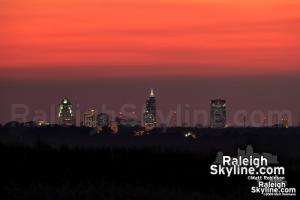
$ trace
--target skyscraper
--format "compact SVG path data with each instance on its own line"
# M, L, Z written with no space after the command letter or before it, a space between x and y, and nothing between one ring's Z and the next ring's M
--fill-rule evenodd
M144 115L144 126L146 131L153 129L156 125L157 124L156 117L156 100L153 89L152 88L149 96L146 102L146 109Z
M83 118L83 125L87 127L95 128L96 126L96 110L92 109L88 110L88 111L84 113Z
M109 115L106 113L99 113L97 116L97 127L99 127L101 129L105 127L108 127L110 122Z
M286 115L282 117L282 128L288 128L289 126L288 118Z
M211 105L210 103L211 109L211 117L210 115L211 121L211 128L225 128L226 124L226 101L222 99L213 99L215 100L211 100Z
M68 98L64 98L59 105L58 116L58 123L59 125L68 126L75 125L75 119L74 114L72 109L72 105Z

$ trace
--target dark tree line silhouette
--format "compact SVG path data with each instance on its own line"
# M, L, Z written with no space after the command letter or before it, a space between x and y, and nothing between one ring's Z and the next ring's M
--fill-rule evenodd
M156 129L151 134L140 137L134 137L124 130L117 136L108 134L97 135L93 134L92 129L75 127L47 127L1 126L0 131L0 199L81 199L208 199L265 199L266 197L250 194L250 187L256 183L246 180L245 176L239 176L227 178L222 176L213 176L209 174L209 168L215 159L219 150L231 155L236 155L237 147L244 148L248 145L252 145L255 152L267 152L277 155L280 165L286 167L288 184L292 187L299 188L300 168L299 145L300 133L298 128L284 129L202 129L182 128ZM197 134L197 139L183 137L187 131Z

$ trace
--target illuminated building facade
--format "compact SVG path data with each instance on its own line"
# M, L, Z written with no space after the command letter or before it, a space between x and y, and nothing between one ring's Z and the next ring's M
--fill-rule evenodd
M282 119L282 128L288 128L289 127L288 118L287 116L283 116Z
M58 116L58 124L64 126L70 126L75 125L75 119L74 114L72 109L72 105L69 99L65 98L64 98L59 105Z
M44 120L39 120L35 122L37 126L49 126L50 124L50 123Z
M114 121L113 121L111 122L110 123L110 128L112 132L112 134L117 134L118 132L118 123Z
M153 129L155 127L156 127L157 122L156 119L156 100L153 89L152 88L149 96L146 102L146 109L144 115L144 126L146 131Z
M83 118L83 125L87 127L95 128L97 124L96 117L96 111L93 109L92 109L88 110L88 111L84 113Z
M211 121L211 128L225 128L226 126L226 101L222 99L213 99L215 100L211 100L211 105L210 103L211 109L211 117L210 115Z
M276 128L289 128L289 123L288 118L285 114L285 116L282 116L281 122L279 123L274 124L273 127Z

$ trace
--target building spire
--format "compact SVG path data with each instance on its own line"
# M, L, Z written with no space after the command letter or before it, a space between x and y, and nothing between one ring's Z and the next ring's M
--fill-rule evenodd
M151 88L150 97L154 97L154 92L153 88Z

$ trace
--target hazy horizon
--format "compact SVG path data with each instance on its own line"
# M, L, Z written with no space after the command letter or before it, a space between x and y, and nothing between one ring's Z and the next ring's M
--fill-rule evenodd
M139 119L143 110L143 105L150 92L150 88L154 88L157 101L157 107L166 119L169 112L176 110L178 104L182 106L183 110L187 110L192 113L195 110L205 110L209 115L209 103L211 99L218 98L223 98L227 100L228 123L232 125L233 119L236 111L245 110L250 115L257 111L263 112L288 110L293 114L289 124L298 125L299 121L298 117L300 97L297 86L300 85L300 75L289 75L291 76L245 77L204 77L200 78L190 77L173 78L169 77L137 78L112 78L84 80L7 80L0 81L0 88L2 101L1 106L0 122L4 123L11 120L11 114L12 104L24 104L29 106L30 112L28 121L32 120L33 112L39 109L45 110L49 121L50 116L51 104L57 106L63 97L68 97L71 101L76 109L80 110L81 114L90 108L95 108L100 109L102 105L106 105L107 109L118 113L124 104L136 106L136 109L128 109L136 112Z

